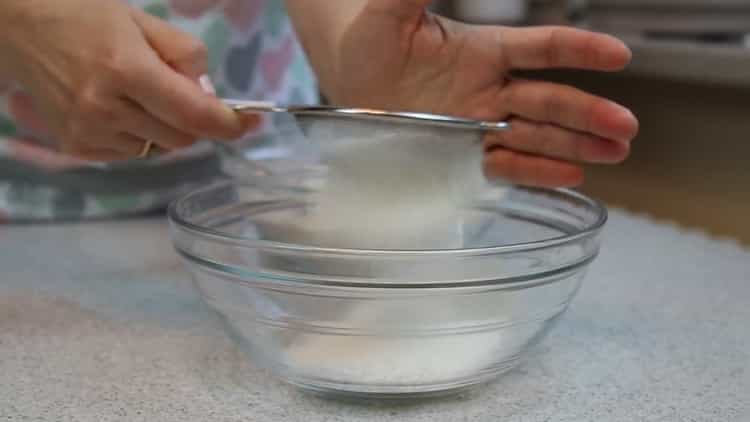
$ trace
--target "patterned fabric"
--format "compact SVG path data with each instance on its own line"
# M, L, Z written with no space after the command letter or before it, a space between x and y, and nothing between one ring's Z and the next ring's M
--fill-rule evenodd
M134 5L200 38L208 46L210 75L219 96L296 103L314 103L319 99L313 74L298 43L281 0L128 0ZM99 177L102 185L94 189L73 183L59 184L60 176L89 165L83 161L55 152L53 140L47 138L44 123L36 118L30 98L11 81L0 81L0 223L18 220L45 220L119 216L161 208L178 194L198 182L194 181L169 187L140 187L136 191L107 193L107 177ZM156 159L148 169L153 173L162 166L169 172L169 163L216 152L200 143L196 148ZM120 165L109 171L112 181L123 184L120 173L126 173Z

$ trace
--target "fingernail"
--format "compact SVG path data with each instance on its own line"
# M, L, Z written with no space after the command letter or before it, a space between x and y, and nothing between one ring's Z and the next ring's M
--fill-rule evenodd
M607 101L609 102L606 113L607 113L606 123L609 127L609 131L607 137L620 141L629 141L633 135L632 132L633 122L637 122L637 120L632 112L627 108L613 101Z
M214 95L216 95L216 90L209 76L210 75L205 74L201 76L200 76L198 81L202 89L207 93Z
M631 110L623 106L616 103L612 103L617 106L618 110L618 112L622 117L630 119L634 119L635 117L631 111Z

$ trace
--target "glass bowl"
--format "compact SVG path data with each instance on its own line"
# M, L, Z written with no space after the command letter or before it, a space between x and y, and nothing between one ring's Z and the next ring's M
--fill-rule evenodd
M174 202L169 210L173 243L192 275L204 301L222 316L230 333L248 351L254 362L294 385L318 392L361 397L397 398L452 393L486 382L512 368L534 343L542 337L566 309L579 288L587 268L599 251L600 232L607 218L604 206L573 191L488 186L474 204L463 211L456 235L463 237L467 248L434 250L374 250L321 248L300 243L295 236L284 234L274 222L303 216L311 203L310 195L316 191L312 170L301 180L292 176L282 183L251 183L225 182L195 192Z

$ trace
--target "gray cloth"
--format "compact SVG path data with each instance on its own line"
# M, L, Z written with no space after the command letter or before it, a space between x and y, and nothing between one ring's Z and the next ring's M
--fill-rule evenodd
M5 226L0 233L0 420L69 421L349 421L540 421L750 421L750 251L732 243L613 211L601 252L572 307L552 333L523 364L492 385L461 398L396 406L365 406L320 399L296 391L254 368L223 332L217 319L201 305L171 246L165 222L161 219L46 226Z

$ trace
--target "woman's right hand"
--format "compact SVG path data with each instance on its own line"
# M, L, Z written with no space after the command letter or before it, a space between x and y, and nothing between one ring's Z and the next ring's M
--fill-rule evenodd
M189 146L200 138L227 140L238 138L260 121L258 116L238 115L200 87L197 79L207 72L205 48L200 42L162 21L130 6L120 0L20 0L0 3L0 36L4 41L0 47L0 77L18 81L33 99L52 135L59 141L61 150L76 156L94 160L111 161L132 158L138 155L148 140L168 150Z

